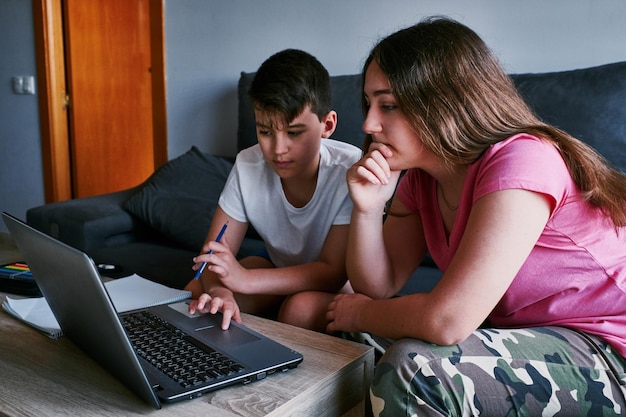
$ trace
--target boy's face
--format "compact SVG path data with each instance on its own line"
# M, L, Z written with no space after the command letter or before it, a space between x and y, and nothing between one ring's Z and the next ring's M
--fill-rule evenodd
M318 173L320 139L329 137L335 129L336 123L336 112L330 111L321 122L317 115L311 111L310 106L306 106L303 112L285 126L281 117L275 114L255 109L257 138L265 160L282 179L305 179Z

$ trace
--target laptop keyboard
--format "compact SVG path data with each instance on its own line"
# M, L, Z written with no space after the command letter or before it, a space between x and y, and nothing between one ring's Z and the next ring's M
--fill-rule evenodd
M137 353L146 360L184 387L188 388L216 380L240 371L245 368L231 359L207 346L200 347L195 344L195 340L152 313L145 311L140 311L121 316L122 322Z

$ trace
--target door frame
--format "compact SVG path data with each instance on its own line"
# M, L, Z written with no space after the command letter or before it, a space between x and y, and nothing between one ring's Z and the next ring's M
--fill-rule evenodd
M71 104L71 99L67 92L64 41L62 0L32 0L33 9L35 44L39 98L39 112L45 199L46 203L67 200L73 198L69 131L68 108ZM165 55L164 0L149 0L152 91L154 162L155 169L168 161L167 142Z

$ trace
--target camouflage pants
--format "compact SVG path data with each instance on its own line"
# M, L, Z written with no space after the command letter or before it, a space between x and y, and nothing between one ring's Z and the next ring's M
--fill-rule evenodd
M524 416L617 416L626 414L626 361L605 342L599 338L561 327L542 327L527 329L479 329L459 345L440 346L412 339L400 339L390 347L377 364L370 395L373 414L377 417L422 416L494 416L501 417Z

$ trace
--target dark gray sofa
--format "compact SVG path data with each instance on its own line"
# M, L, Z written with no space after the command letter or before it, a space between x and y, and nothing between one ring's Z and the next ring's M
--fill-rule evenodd
M27 211L27 223L88 253L96 262L118 265L122 270L108 275L121 276L134 272L153 280L177 288L184 286L192 276L192 258L200 249L220 192L232 163L233 158L208 155L193 147L190 151L168 162L143 184L131 189L114 193L39 206ZM512 78L529 104L544 121L555 125L592 145L616 167L626 172L626 61L578 70L535 74L514 74ZM360 147L363 137L361 126L363 119L360 107L360 75L332 76L333 104L339 115L339 123L333 138L348 141ZM238 87L239 105L238 150L256 143L253 113L246 91L253 74L242 73ZM402 292L426 291L433 286L440 274L434 266L426 260ZM251 229L238 256L246 256L264 245Z

